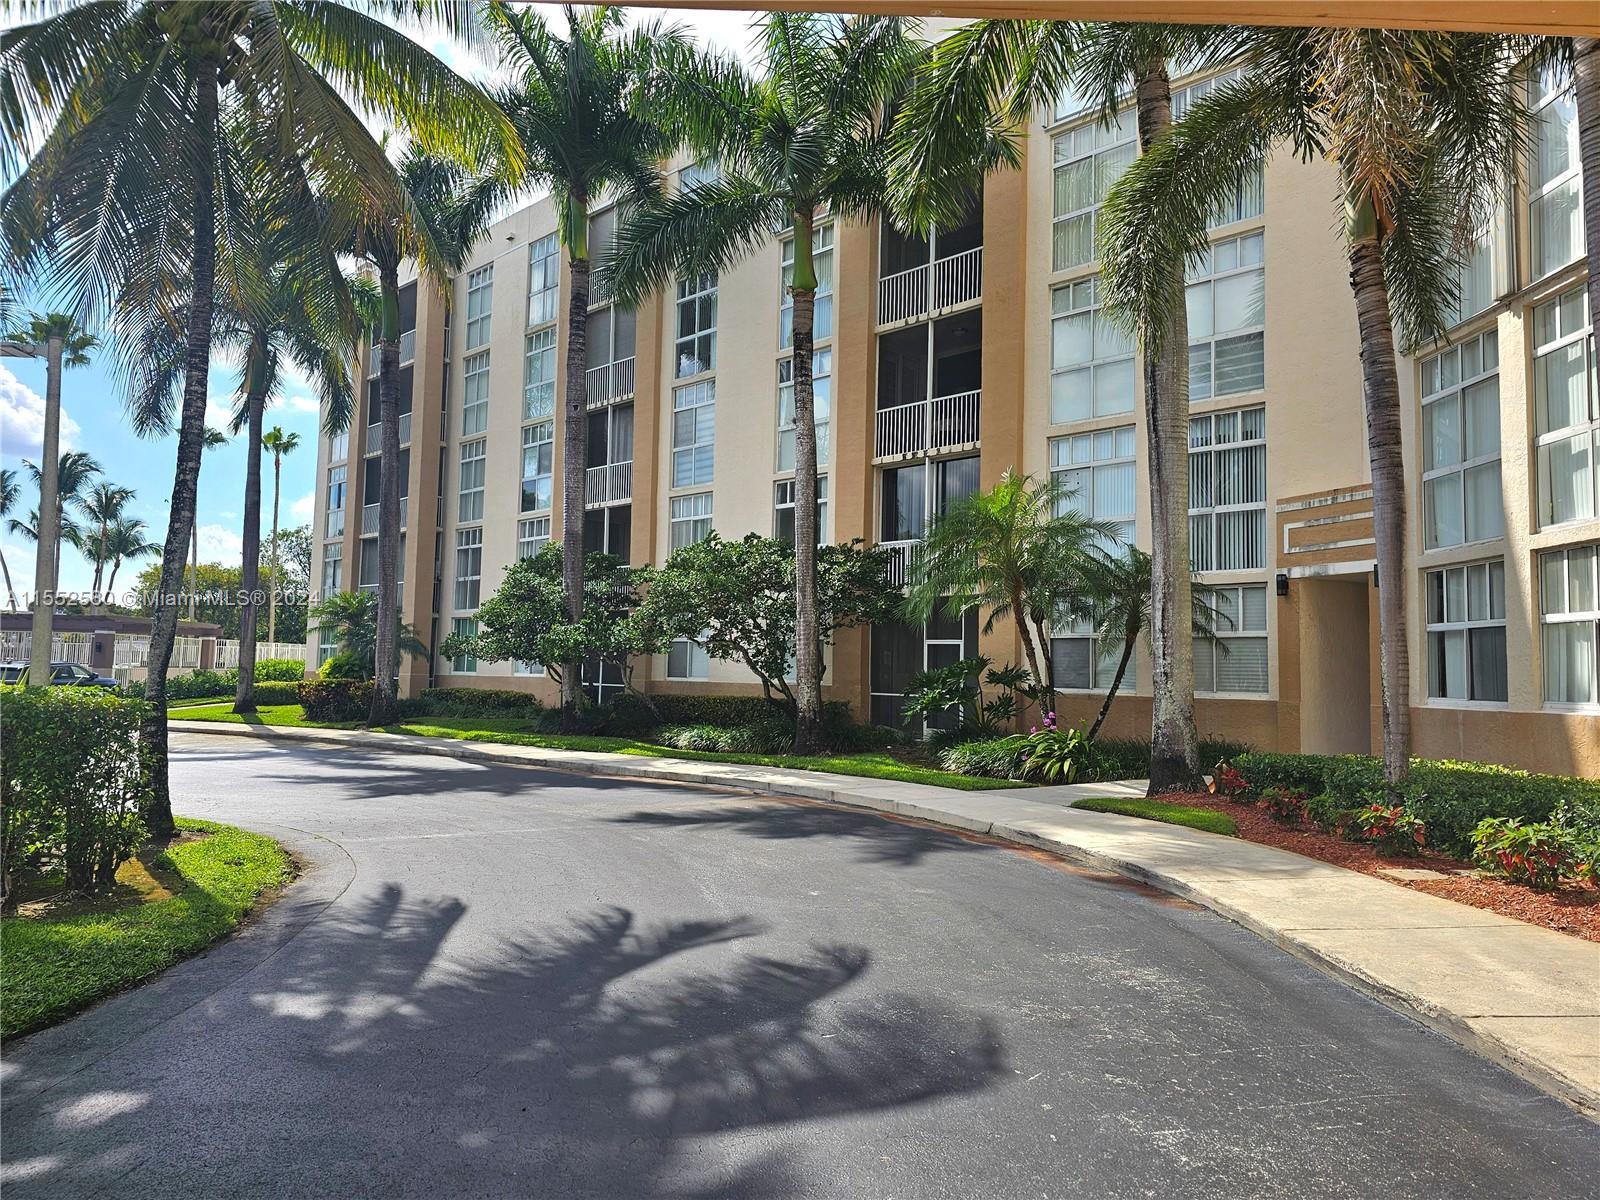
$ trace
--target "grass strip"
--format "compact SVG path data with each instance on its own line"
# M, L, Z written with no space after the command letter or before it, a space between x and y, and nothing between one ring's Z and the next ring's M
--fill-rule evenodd
M1128 816L1184 826L1208 832L1230 836L1238 836L1237 825L1231 816L1208 809L1175 804L1152 799L1097 797L1076 801L1070 806L1077 809Z

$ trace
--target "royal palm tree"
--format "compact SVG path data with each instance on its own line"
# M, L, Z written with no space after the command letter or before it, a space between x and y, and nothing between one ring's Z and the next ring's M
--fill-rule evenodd
M188 592L188 619L192 622L197 620L199 583L198 518L191 522L190 543L190 561L191 571ZM218 448L227 443L227 435L215 427L205 426L201 443L202 452Z
M107 544L110 529L120 517L127 503L134 498L135 490L103 480L92 485L81 499L81 507L90 524L86 537L94 570L92 591L96 598L94 603L98 606L105 565L108 559Z
M106 541L106 550L111 570L105 589L107 594L114 594L115 579L123 561L133 561L161 551L161 544L146 539L147 528L145 522L137 518L119 518L110 528Z
M274 488L270 545L271 587L269 594L269 643L276 642L276 595L279 584L278 538L281 492L281 469L282 459L296 450L301 442L298 433L286 432L279 426L275 426L262 435L261 444L263 451L272 455L274 475Z
M722 272L770 240L774 229L793 229L794 265L786 285L793 304L791 364L795 421L796 673L796 754L820 750L822 647L817 613L817 457L813 372L814 306L818 283L813 244L818 218L862 219L881 211L887 194L888 136L893 105L922 51L899 18L775 12L765 17L755 49L762 61L759 76L751 76L736 61L710 58L678 73L654 101L685 134L694 150L716 162L716 177L638 206L624 223L606 270L623 302L634 301L671 278Z
M85 495L95 477L103 472L99 464L88 452L68 451L59 455L56 461L56 502L52 509L43 505L42 500L46 486L44 474L39 464L23 459L24 466L41 494L41 511L54 512L55 519L48 529L32 533L32 539L42 545L41 538L50 538L53 530L54 537L51 590L55 588L59 575L62 544L66 543L82 548L82 529L68 514L82 511Z
M0 50L0 174L14 180L0 200L5 284L40 279L88 315L116 306L127 344L158 320L179 324L187 339L172 507L153 622L148 696L151 714L140 740L149 779L143 817L155 835L171 834L165 715L166 674L176 635L177 608L165 599L177 591L194 519L217 281L237 276L256 251L242 207L259 166L278 178L304 171L329 192L399 214L405 208L397 179L377 142L346 100L351 97L372 118L406 129L426 147L476 154L518 155L503 118L476 87L455 74L400 25L418 15L458 27L470 18L467 6L378 0L358 7L310 0L222 0L188 5L148 2L76 6L12 28ZM305 207L279 215L310 242L338 233L324 213ZM245 114L257 136L237 140L230 114ZM175 295L171 275L180 262L187 286Z
M6 518L15 505L20 493L20 487L15 469L0 469L0 518ZM19 611L18 604L3 552L0 552L0 573L3 573L8 599L8 611Z
M1392 787L1403 779L1409 767L1410 725L1405 493L1396 348L1396 324L1408 349L1442 335L1456 297L1456 262L1510 183L1525 140L1526 111L1515 80L1522 47L1499 35L1344 29L1252 29L1241 44L1245 76L1215 90L1123 174L1102 213L1104 280L1108 309L1137 330L1148 348L1184 342L1184 291L1171 287L1170 264L1205 251L1210 214L1285 141L1303 155L1321 154L1337 168L1338 186L1332 199L1341 212L1359 335L1373 499L1379 609L1385 774Z

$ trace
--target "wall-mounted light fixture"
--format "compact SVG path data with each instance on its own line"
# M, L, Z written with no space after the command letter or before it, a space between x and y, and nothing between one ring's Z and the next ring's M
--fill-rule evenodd
M1286 598L1289 594L1289 577L1286 572L1279 572L1276 576L1276 595L1280 598Z

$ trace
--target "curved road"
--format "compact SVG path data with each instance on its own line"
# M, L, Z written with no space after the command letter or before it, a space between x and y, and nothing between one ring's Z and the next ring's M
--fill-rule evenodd
M179 811L275 832L307 862L306 876L240 938L74 1020L9 1047L4 1072L5 1197L268 1197L833 1198L1574 1197L1593 1193L1600 1129L1507 1073L1319 974L1217 916L1120 881L915 825L725 792L612 781L427 757L177 737L174 772Z

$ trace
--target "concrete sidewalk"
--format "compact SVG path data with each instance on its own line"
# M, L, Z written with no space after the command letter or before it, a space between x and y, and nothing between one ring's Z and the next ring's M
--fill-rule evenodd
M1069 860L1145 881L1218 912L1295 955L1515 1071L1591 1116L1600 1115L1600 946L1278 849L1180 827L1069 808L1085 796L1143 795L1142 784L1122 783L974 791L805 771L614 754L567 751L419 736L172 720L168 727L177 732L390 750L594 774L728 787L770 795L804 798L903 816L1054 852Z

